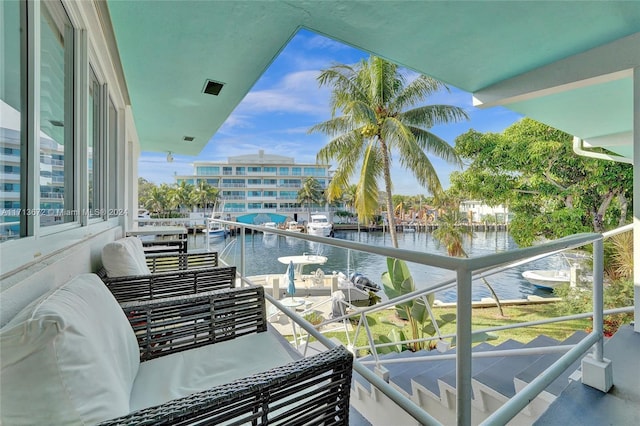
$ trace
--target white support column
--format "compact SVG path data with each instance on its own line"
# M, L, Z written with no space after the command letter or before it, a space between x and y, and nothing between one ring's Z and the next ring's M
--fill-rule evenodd
M634 330L640 333L640 322L637 313L640 306L640 67L635 67L633 74L633 161L634 166L633 189L633 194L634 198L633 203L634 243L634 305L636 308L636 312Z

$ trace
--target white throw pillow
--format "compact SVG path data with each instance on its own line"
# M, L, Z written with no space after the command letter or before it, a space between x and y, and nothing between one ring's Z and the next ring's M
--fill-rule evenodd
M149 275L150 271L146 263L143 247L139 238L133 237L127 237L107 244L103 247L102 254L102 259L103 265L109 277L117 277L135 275Z
M2 387L0 394L0 424L14 425L25 424L93 424L130 413L129 402L131 389L139 368L139 351L136 338L123 311L101 280L95 274L82 274L26 307L0 330L1 361L0 380Z

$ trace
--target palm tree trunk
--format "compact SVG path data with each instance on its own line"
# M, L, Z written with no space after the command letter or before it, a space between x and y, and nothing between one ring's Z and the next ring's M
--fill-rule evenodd
M392 194L391 190L392 184L391 185L390 166L389 157L386 142L381 138L379 138L382 152L384 171L385 190L387 193L387 198L386 202L387 206L387 211L389 230L392 244L394 248L398 248L394 215L394 210L392 204Z

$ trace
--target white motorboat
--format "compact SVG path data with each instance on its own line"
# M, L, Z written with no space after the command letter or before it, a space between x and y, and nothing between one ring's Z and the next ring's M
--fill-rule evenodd
M334 292L341 291L344 295L345 301L357 306L368 306L371 298L370 292L376 292L380 290L380 286L359 273L352 273L348 278L344 273L334 271L330 274L318 268L313 272L305 274L303 268L307 265L324 265L328 259L324 256L306 253L302 255L278 257L278 261L284 265L293 264L296 289L296 296L322 296L331 297ZM285 274L267 274L248 277L253 284L264 286L267 291L276 297L282 297L287 289L289 277Z
M407 233L416 232L416 228L417 228L416 224L412 222L408 223L405 223L402 225L403 233Z
M286 230L290 232L299 232L302 230L300 230L298 222L294 221L289 221L291 222L288 222Z
M328 237L333 235L333 227L332 223L328 220L327 216L320 214L311 214L310 221L307 225L307 233L311 235L321 236Z
M277 229L277 224L274 222L267 222L263 224L263 225L265 229L263 232L266 236L268 234L272 235L276 235L268 231L272 229Z
M566 268L561 270L529 270L522 273L523 278L533 285L539 288L549 289L553 289L556 287L570 282L570 271Z

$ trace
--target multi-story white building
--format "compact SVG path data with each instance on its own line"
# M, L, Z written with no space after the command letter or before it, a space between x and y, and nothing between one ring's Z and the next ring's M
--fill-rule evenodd
M175 176L177 183L185 182L195 185L200 181L205 181L219 190L222 212L243 223L282 222L288 217L300 221L306 220L307 206L297 202L298 193L306 177L314 177L324 189L330 181L330 166L313 163L296 163L293 157L266 154L260 149L257 154L252 154L229 157L227 162L194 162L195 175ZM311 205L311 211L329 211L327 206Z

